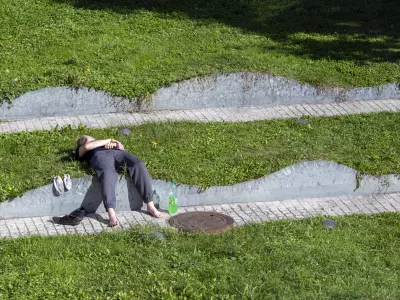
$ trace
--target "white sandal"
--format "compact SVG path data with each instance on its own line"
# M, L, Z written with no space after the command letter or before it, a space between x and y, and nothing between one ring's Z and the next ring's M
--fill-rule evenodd
M69 174L64 174L64 180L63 180L65 188L67 191L71 189L72 187L72 182Z
M60 176L57 175L56 178L55 176L53 182L55 190L57 195L61 195L64 191L64 186L63 181Z

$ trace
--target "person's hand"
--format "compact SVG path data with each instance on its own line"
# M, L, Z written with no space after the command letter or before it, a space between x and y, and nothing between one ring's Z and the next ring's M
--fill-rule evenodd
M110 149L117 148L117 143L115 142L111 142L106 144L103 146L107 149Z
M121 150L125 150L123 145L118 141L116 141L117 145L117 148Z

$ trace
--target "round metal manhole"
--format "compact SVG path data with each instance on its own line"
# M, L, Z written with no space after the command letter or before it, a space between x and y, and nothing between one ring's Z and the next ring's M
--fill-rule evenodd
M170 225L180 229L184 231L193 232L214 233L218 233L227 230L232 227L234 221L231 217L217 212L211 211L203 211L201 212L190 212L179 214L170 218L168 222Z

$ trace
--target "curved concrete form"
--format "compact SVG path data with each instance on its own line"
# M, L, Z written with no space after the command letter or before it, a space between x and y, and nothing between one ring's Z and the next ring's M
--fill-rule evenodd
M176 83L160 89L149 98L144 100L134 99L130 100L125 98L113 96L107 93L89 88L51 87L29 92L21 96L10 103L4 102L0 109L0 119L8 120L29 118L76 115L83 114L110 113L134 110L187 109L224 107L237 107L253 105L284 104L363 100L400 99L400 88L394 84L389 84L373 87L347 89L343 88L323 88L301 83L295 80L266 74L252 73L233 73L226 75L222 74L192 79Z
M367 175L357 176L357 171L344 165L327 161L307 161L293 165L261 178L229 186L214 186L202 192L199 186L178 185L178 204L182 206L224 204L243 202L263 202L288 199L313 198L385 193L400 192L400 175L373 176ZM0 218L32 217L37 216L60 215L69 213L79 207L83 207L89 212L99 211L104 212L101 196L99 183L96 177L73 178L73 189L59 196L55 196L52 184L47 185L30 191L18 198L4 202L0 204ZM117 184L117 210L139 210L142 206L142 200L129 178L121 177ZM161 199L161 208L168 196L169 183L161 180L153 180L154 196Z

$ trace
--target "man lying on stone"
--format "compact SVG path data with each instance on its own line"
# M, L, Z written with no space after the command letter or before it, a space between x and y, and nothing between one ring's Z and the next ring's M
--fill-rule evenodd
M121 168L126 164L129 174L133 181L133 183L139 192L147 206L147 212L156 218L160 218L164 215L157 210L152 199L152 183L144 162L132 154L126 151L121 143L113 139L97 140L90 136L85 136L80 137L77 141L76 148L76 159L81 162L88 161L96 173L99 179L101 187L101 191L104 205L109 217L109 225L112 227L119 224L115 211L116 203L116 185L118 177L117 170Z

